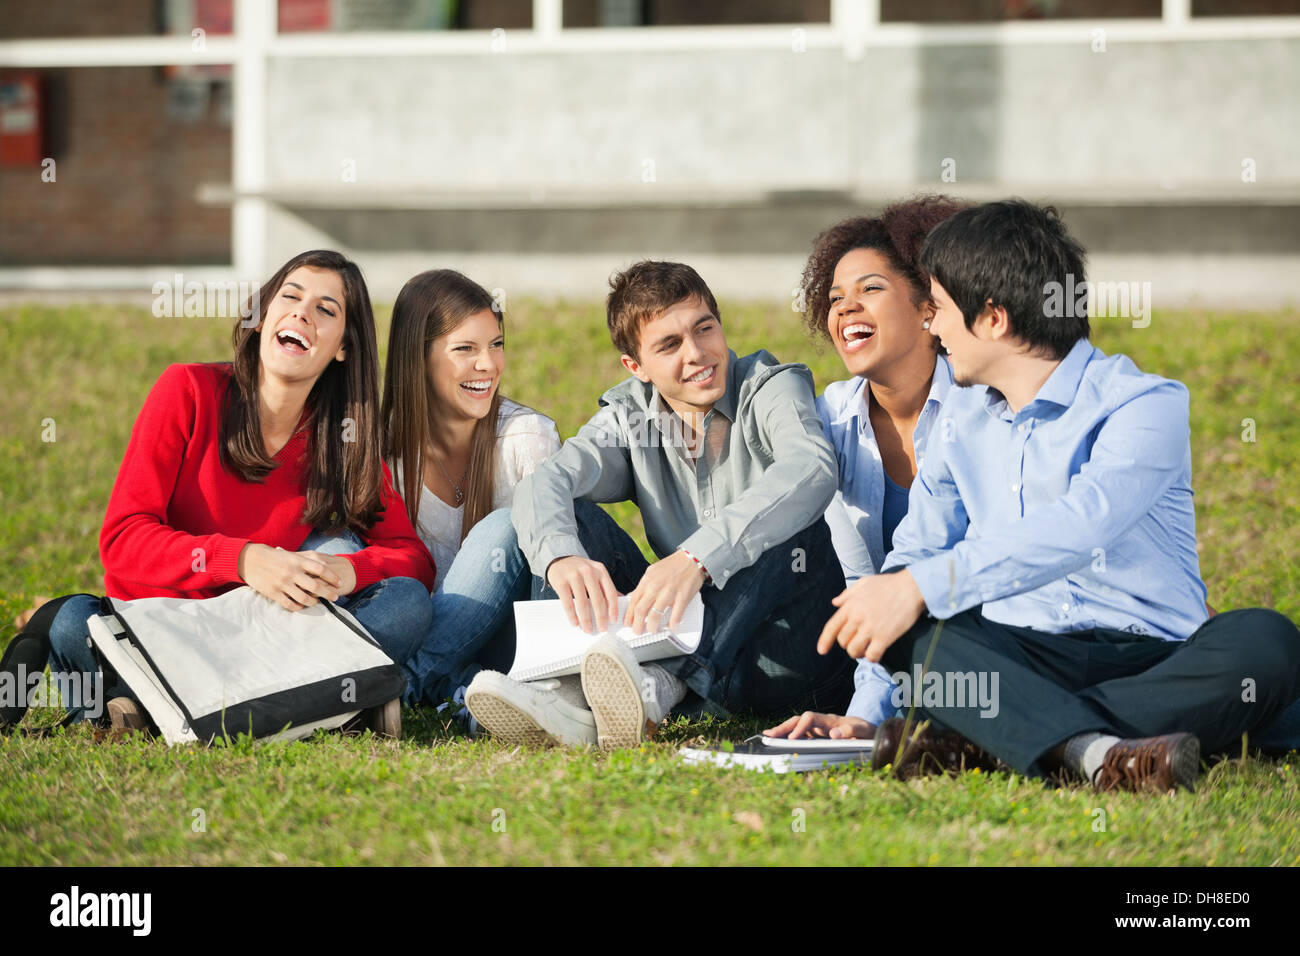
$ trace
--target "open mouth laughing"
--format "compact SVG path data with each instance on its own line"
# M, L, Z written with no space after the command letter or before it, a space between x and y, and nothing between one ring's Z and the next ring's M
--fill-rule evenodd
M311 350L311 342L300 332L289 329L283 329L276 333L276 344L288 354L299 355L305 354Z
M873 339L876 332L875 327L864 323L856 323L844 327L841 331L845 344L845 350L851 352L863 348Z

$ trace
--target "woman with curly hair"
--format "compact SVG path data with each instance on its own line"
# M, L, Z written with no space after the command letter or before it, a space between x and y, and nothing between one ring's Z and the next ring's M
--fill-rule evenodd
M930 281L919 262L921 248L930 230L966 206L944 196L925 196L889 205L878 217L854 217L838 223L818 236L802 277L806 325L813 335L830 339L852 378L830 384L816 402L825 433L837 452L840 488L825 515L848 586L862 577L878 572L892 546L892 534L907 510L908 492L952 381L951 372L928 328L935 309L930 297ZM806 711L767 731L770 736L868 738L894 713L891 680L882 667L863 661L855 674L856 692L845 716Z

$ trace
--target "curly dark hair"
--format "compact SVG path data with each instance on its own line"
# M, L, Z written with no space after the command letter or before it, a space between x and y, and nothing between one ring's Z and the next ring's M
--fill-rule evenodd
M877 217L855 217L844 220L824 231L815 239L812 252L804 268L801 283L804 323L811 334L828 338L829 293L836 265L845 254L856 249L868 249L878 251L885 256L893 270L906 279L912 288L912 300L918 308L930 300L929 277L920 264L920 252L925 239L933 228L971 205L944 195L925 195L891 204Z

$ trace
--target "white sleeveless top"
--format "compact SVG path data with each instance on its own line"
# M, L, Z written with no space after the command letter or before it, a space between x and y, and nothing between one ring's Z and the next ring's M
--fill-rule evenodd
M530 408L503 397L498 417L497 458L493 485L492 508L510 507L516 484L560 448L561 442L555 422ZM443 501L422 484L416 531L434 558L437 573L435 590L439 588L460 549L464 505L454 507ZM389 463L397 489L401 493L403 479L400 460Z

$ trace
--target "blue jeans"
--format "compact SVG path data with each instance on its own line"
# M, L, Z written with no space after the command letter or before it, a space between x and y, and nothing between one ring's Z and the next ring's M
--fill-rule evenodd
M387 655L399 665L417 648L421 636L428 630L430 619L429 594L424 585L414 578L394 577L381 580L351 594L339 598L336 605L350 612L375 639ZM352 532L346 531L338 536L328 536L315 531L305 540L300 549L335 555L353 553L364 548L363 542Z
M95 675L99 673L99 665L90 647L90 637L86 619L99 613L99 598L88 594L76 594L66 598L50 625L49 635L51 651L49 667L52 674L66 674ZM81 706L71 705L65 700L69 716L74 720L97 719L103 715L107 700L123 696L134 698L125 685L114 678L112 683L105 682L103 700L85 703Z
M439 704L453 697L458 689L468 685L478 671L486 667L506 672L514 661L514 631L513 601L529 599L530 574L526 560L520 551L508 507L491 512L472 528L430 602L431 624L405 666L408 687L405 702L412 706L422 703Z
M732 576L724 590L708 584L700 591L704 607L703 635L697 653L656 662L681 679L694 694L673 712L693 715L708 713L723 715L746 709L768 714L810 709L842 713L852 695L854 663L839 646L823 657L816 652L816 640L834 609L830 601L844 589L844 577L822 518L784 542L768 549L754 564ZM637 586L648 565L636 544L601 507L580 499L574 503L580 541L591 559L605 564L619 593L628 594ZM555 599L556 593L539 577L534 578L533 597Z
M383 580L339 599L337 604L350 612L375 639L390 658L400 663L410 654L429 627L429 595L423 584L414 578L397 577ZM99 599L89 595L75 595L67 600L50 625L51 672L96 674L100 667L89 645L89 631L85 620L99 611ZM313 532L299 549L331 554L344 554L360 550L364 545L351 531L335 538ZM134 697L124 685L118 682L105 687L105 700L120 696ZM93 709L78 707L69 711L77 720L100 716Z

